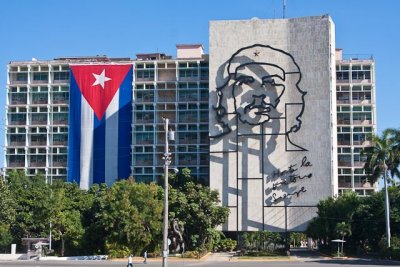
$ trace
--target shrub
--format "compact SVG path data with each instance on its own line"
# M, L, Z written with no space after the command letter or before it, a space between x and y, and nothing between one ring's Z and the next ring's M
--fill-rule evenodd
M236 248L237 244L237 241L229 238L225 238L220 240L215 244L214 245L214 250L219 251L232 251Z
M109 258L121 258L128 257L131 253L130 249L127 247L126 246L115 243L106 243L106 250L108 254Z

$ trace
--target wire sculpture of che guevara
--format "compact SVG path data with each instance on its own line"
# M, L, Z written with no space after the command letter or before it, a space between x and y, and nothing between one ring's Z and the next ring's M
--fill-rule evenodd
M237 50L221 68L218 73L223 75L223 83L216 88L215 102L213 106L217 130L211 133L210 139L218 139L232 132L232 127L239 129L251 128L255 126L263 127L268 135L285 135L285 151L308 151L291 138L302 126L302 116L304 112L306 92L299 88L302 76L299 66L292 55L284 51L268 45L256 44ZM240 128L237 124L248 125ZM235 119L230 119L233 115Z

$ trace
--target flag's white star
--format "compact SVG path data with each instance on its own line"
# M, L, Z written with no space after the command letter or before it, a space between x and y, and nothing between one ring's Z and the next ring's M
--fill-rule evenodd
M92 73L96 80L95 81L92 86L99 85L104 89L104 83L112 79L110 78L105 76L105 69L103 69L102 73L100 75L93 73Z

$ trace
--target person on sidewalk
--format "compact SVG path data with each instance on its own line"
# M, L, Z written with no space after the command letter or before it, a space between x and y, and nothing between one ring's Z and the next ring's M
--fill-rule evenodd
M147 264L147 250L145 250L143 256L144 260L143 263L146 264Z
M127 267L133 267L132 255L129 255L128 259L128 263Z

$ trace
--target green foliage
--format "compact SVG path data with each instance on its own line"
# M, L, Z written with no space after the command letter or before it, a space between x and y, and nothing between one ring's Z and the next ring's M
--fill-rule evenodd
M242 246L244 250L251 251L267 251L271 252L275 251L278 247L282 247L285 243L283 238L282 233L267 231L259 231L255 232L246 232L242 234L243 245Z
M361 204L361 200L356 194L352 192L348 192L343 195L336 198L329 198L325 200L321 200L318 204L318 217L311 221L307 229L307 235L314 238L318 238L326 241L338 238L338 234L336 230L337 224L342 222L347 223L351 222L355 213L360 209Z
M342 221L342 222L336 224L335 229L335 233L339 236L341 236L344 241L344 239L345 236L350 236L352 232L350 223Z
M342 238L347 241L344 245L345 249L355 252L367 252L386 251L384 248L386 243L384 238L385 234L385 229L384 192L381 191L364 198L357 197L353 194L346 194L337 198L331 198L321 201L318 205L318 217L313 220L309 225L306 233L313 238L323 240L325 244L333 239ZM391 231L395 237L400 231L400 188L396 187L390 187L389 190L391 225ZM331 249L336 250L338 245L334 244ZM396 241L392 241L393 248L394 246ZM394 236L393 240L397 240Z
M8 185L1 177L0 180L0 200L1 198L0 207L0 222L3 224L12 224L15 222L16 210L15 211L16 207L15 199L12 194Z
M47 184L46 180L43 176L27 177L23 171L14 171L9 173L6 182L0 180L0 246L8 246L12 242L20 244L22 237L48 237L51 228L53 245L56 255L67 255L109 254L113 257L127 256L129 254L142 255L143 249L147 249L149 254L160 255L162 237L161 233L163 204L163 189L155 184L135 183L133 179L116 182L110 187L104 184L100 185L94 185L87 191L79 189L77 183L65 183L57 180L51 185ZM225 239L215 227L225 222L229 212L227 208L218 206L219 199L218 193L205 186L199 184L191 177L189 169L183 169L180 174L173 178L170 196L170 218L177 218L185 229L183 234L187 248L195 250L199 256L216 245L222 249L230 250L234 245L234 241Z
M10 230L10 225L4 223L0 223L0 248L4 248L5 249L10 245L12 240L12 236Z
M106 242L105 247L108 253L108 256L111 258L124 258L128 257L131 253L131 249L128 247L124 245L122 245L118 243L110 243Z
M154 237L160 236L161 232L161 222L163 206L159 187L154 184L147 185L142 183L136 183L132 180L123 180L113 184L105 197L105 201L103 209L96 215L99 219L106 232L106 239L108 244L117 244L128 247L133 254L139 255L143 249L148 246L154 241Z
M235 249L237 245L237 241L229 238L225 238L221 239L217 242L214 245L214 250L217 251L229 252L234 250Z
M49 221L48 219L51 213L51 199L50 188L46 183L45 179L41 174L31 178L26 176L24 172L20 171L13 171L8 175L7 182L8 186L14 197L15 205L15 223L11 225L11 231L13 235L14 242L20 243L22 237L42 237L48 235L49 227Z
M307 235L305 233L301 232L291 232L290 235L290 242L291 246L296 247L300 247L301 245L301 241L303 241L307 240Z
M65 241L69 242L71 249L79 247L80 239L83 236L84 230L82 223L82 213L89 209L92 202L86 191L80 190L78 185L75 183L68 183L57 182L52 186L51 199L51 211L50 220L52 224L52 235L55 240L61 240L61 246L60 253L63 257L65 253Z
M370 180L374 183L381 177L385 174L386 168L390 173L391 177L394 178L395 176L400 177L399 164L400 166L400 130L392 129L387 129L383 131L382 136L378 136L376 135L372 136L372 141L373 145L364 149L363 154L367 156L365 167L366 172L369 173Z
M215 227L224 223L228 217L229 209L225 207L218 206L219 200L218 192L200 184L196 184L190 176L190 171L187 169L183 169L183 179L177 184L178 188L171 188L169 196L169 214L170 218L175 218L184 224L184 232L183 237L188 248L190 250L197 248L204 248L211 249L213 237L215 236ZM184 181L184 177L186 177L187 181Z

